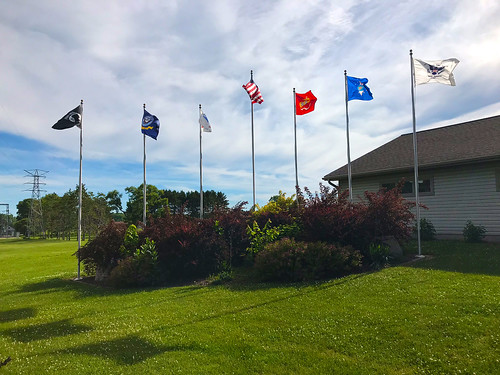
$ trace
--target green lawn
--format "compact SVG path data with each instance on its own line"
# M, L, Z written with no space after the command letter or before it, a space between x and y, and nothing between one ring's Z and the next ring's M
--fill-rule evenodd
M411 264L319 283L281 284L247 284L236 281L231 284L215 286L187 286L158 289L133 289L120 291L83 284L70 280L76 275L75 241L26 241L0 240L0 362L10 355L12 361L0 369L0 374L350 374L500 374L500 244L469 245L459 242L424 242L423 253L433 256Z

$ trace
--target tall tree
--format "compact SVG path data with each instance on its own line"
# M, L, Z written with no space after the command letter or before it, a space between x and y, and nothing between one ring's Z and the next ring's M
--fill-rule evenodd
M111 190L113 191L108 192L105 198L106 198L108 204L112 211L116 213L120 212L123 213L122 200L121 200L123 195L124 194L120 193L116 190Z
M31 198L27 198L19 202L18 203L16 207L17 209L17 220L20 220L25 218L28 219L31 205Z
M142 184L138 187L128 187L125 189L129 197L127 204L127 208L125 212L125 218L128 223L137 223L138 221L142 221L143 203L143 186ZM168 199L161 196L159 189L153 185L146 185L147 211L147 215L150 215L154 217L160 217L165 213L165 209L168 205Z

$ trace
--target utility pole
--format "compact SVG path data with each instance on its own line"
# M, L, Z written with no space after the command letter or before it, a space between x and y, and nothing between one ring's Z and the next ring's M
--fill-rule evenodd
M32 188L25 191L32 191L30 211L29 215L28 234L28 239L35 235L39 234L45 237L45 233L43 223L43 214L40 193L42 191L46 191L40 189L40 185L44 185L46 183L40 182L40 178L45 178L48 171L35 169L33 170L24 170L28 174L24 177L32 177L34 181L25 183L26 184L31 184Z

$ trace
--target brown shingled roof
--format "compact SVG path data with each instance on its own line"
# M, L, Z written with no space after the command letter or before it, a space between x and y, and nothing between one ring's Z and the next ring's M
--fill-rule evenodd
M439 128L417 132L417 145L419 161L419 169L448 165L454 165L479 161L500 159L500 116L486 118ZM401 135L401 136L387 143L351 162L352 176L358 176L387 173L413 169L413 133ZM324 176L323 180L336 180L347 177L347 165L344 166Z

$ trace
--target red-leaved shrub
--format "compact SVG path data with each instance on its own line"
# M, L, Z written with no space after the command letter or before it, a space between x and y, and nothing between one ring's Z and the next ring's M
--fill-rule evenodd
M82 246L79 252L80 258L85 267L90 269L95 267L96 273L96 280L100 280L106 277L114 266L116 265L119 259L123 258L123 255L120 251L120 247L123 243L124 236L128 226L122 222L117 222L111 221L97 236L95 239Z
M360 250L366 255L370 244L377 241L380 237L393 236L400 241L404 241L410 238L412 231L412 224L414 216L410 209L415 205L401 196L402 181L397 187L388 191L383 189L378 192L365 192L365 200L352 204L348 199L348 191L340 192L320 184L320 192L313 194L306 188L306 197L302 196L303 207L300 217L302 232L299 238L306 241L323 241L348 245Z
M307 197L302 196L302 209L300 217L302 232L299 238L306 241L325 241L331 243L338 243L346 245L353 245L357 236L357 218L359 214L359 207L349 202L347 192L338 192L334 189L330 189L320 183L320 192L313 194L305 187Z
M140 234L140 238L149 238L155 241L158 255L158 265L160 272L160 277L165 281L190 280L207 276L217 271L218 265L228 257L226 243L215 229L215 223L213 219L197 219L181 214L167 214L166 217L151 219L149 224Z
M402 184L400 183L397 187L387 191L383 189L377 192L365 192L365 201L358 204L359 210L359 215L357 219L357 228L358 234L364 241L364 248L378 239L385 236L392 236L400 241L405 241L409 239L412 233L413 227L414 215L410 210L415 206L414 202L409 201L402 197L401 192Z

